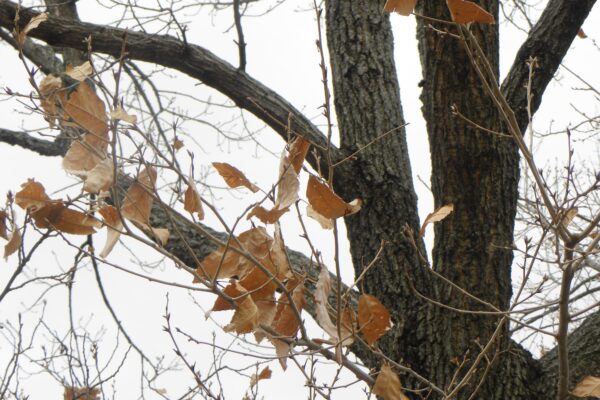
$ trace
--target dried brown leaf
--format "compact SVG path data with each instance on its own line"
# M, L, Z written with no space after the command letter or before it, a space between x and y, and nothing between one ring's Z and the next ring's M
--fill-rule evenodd
M312 206L312 205L308 204L307 207L306 212L307 210L307 216L315 220L320 224L323 229L331 230L334 226L334 221L331 219L327 218L316 212Z
M101 227L101 222L97 220L93 217L79 211L68 208L61 202L44 205L44 207L32 212L31 215L34 220L37 227L43 229L54 229L60 232L65 233L81 235L89 235L96 232L95 228Z
M16 225L14 221L14 215L13 217L12 232L10 237L4 248L4 258L7 259L11 255L15 253L20 247L22 243L22 237L20 231Z
M212 162L213 166L223 178L229 187L236 188L242 186L247 188L253 192L256 192L260 189L250 182L240 170L227 163Z
M41 183L37 182L33 179L28 179L28 181L21 185L21 190L15 194L15 203L24 209L34 211L47 205L48 204L52 203L52 201L45 192L45 188Z
M100 391L96 388L88 388L68 387L64 387L64 400L99 400Z
M9 240L9 238L7 232L7 228L6 223L7 215L6 211L2 210L0 210L0 237L4 238L5 240Z
M111 119L116 120L121 120L130 124L135 125L137 122L137 116L128 114L121 106L118 106L115 110L111 111L110 114Z
M49 122L50 128L54 127L56 119L59 115L57 105L60 105L61 109L66 104L67 100L67 94L63 86L62 80L58 77L51 75L46 75L41 81L39 85L38 85L41 97L41 105L45 113L45 119Z
M293 168L297 175L299 174L306 156L310 147L310 142L302 137L297 137L289 146L289 159Z
M255 207L248 213L247 218L248 219L255 217L265 224L273 224L277 222L283 214L290 210L289 208L279 209L275 208L268 210L263 207L259 205Z
M579 382L573 390L572 394L577 397L600 397L600 377L590 376L586 376Z
M48 19L48 17L46 13L42 13L37 15L30 19L30 20L25 27L19 34L18 40L21 45L23 45L25 38L29 32L38 27L40 24Z
M67 102L64 108L68 120L66 122L67 125L74 125L84 129L90 134L94 135L98 140L102 140L108 142L108 126L106 112L106 108L104 103L87 83L81 82L74 91L70 94Z
M65 171L78 176L85 177L102 161L108 158L107 156L108 138L100 138L94 134L88 133L81 138L72 142L70 147L63 159L62 166Z
M253 332L256 328L258 324L258 319L259 315L257 307L251 296L247 296L236 302L237 308L230 323L224 327L224 332L236 332L237 334L241 334ZM240 284L236 283L235 284L238 290L245 293L245 289Z
M580 29L579 30L577 34L578 37L584 39L588 37L587 35L582 28Z
M476 22L487 24L494 24L495 20L492 14L489 13L474 2L463 0L447 0L447 4L454 22L461 24Z
M428 215L422 225L420 231L420 236L424 236L426 228L430 223L438 222L446 218L449 214L453 212L454 208L453 202L448 204L440 207Z
M342 344L347 346L353 344L353 331L346 329L342 324L341 329L341 339L338 333L338 329L336 324L331 320L327 306L328 304L328 299L331 289L331 284L329 271L324 267L322 267L319 275L314 294L315 300L316 321L319 325L331 338L334 343L342 342Z
M108 191L113 184L114 174L113 160L108 157L97 163L88 173L83 186L83 190L89 193L96 193Z
M387 332L392 326L389 312L377 298L371 295L363 294L359 297L358 310L358 321L362 334L369 345L371 345Z
M409 400L407 396L402 391L399 376L386 364L382 365L382 366L372 390L372 393L382 397L385 400Z
M564 212L561 222L564 228L568 228L568 227L577 215L578 213L578 208L576 207L572 207L570 208Z
M200 196L198 192L194 181L191 176L188 180L188 187L184 195L184 209L191 213L197 213L198 219L203 220L205 214L202 205L202 201Z
M358 198L352 203L347 203L334 193L328 186L313 175L310 175L306 193L308 201L312 207L314 211L326 218L333 219L353 214L359 211L363 203Z
M136 181L130 187L126 193L125 198L121 207L121 213L123 217L143 225L148 225L153 201L153 193L157 177L156 170L151 166L146 166L139 174Z
M251 387L255 386L258 382L258 381L266 379L270 379L272 375L272 371L270 370L268 366L267 366L261 370L259 374L253 374L250 381L250 387Z
M396 12L401 15L408 16L412 13L416 4L416 0L387 0L384 6L384 11L389 12Z
M98 212L103 216L103 221L107 228L107 238L104 246L99 257L106 258L113 248L118 241L121 234L123 228L123 224L117 209L113 206L108 205L99 209Z

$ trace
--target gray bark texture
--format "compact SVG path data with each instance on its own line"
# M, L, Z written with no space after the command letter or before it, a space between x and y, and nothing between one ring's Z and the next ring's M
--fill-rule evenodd
M452 36L460 34L458 26L418 18L417 36L423 71L422 109L431 151L432 173L431 185L436 206L454 203L454 214L436 226L432 260L427 263L421 239L410 242L407 231L417 237L420 225L406 139L389 16L382 11L385 0L325 0L327 34L335 108L340 134L340 148L333 148L334 163L361 150L333 170L335 191L346 200L363 199L362 211L345 219L356 275L373 260L383 241L385 250L361 283L360 289L379 298L390 311L395 327L379 341L379 347L386 356L409 367L450 393L488 344L484 360L469 373L470 381L451 397L463 399L546 399L556 397L557 353L554 349L538 360L511 339L507 324L497 315L458 312L452 309L478 311L507 310L511 297L512 240L518 194L519 152L512 140L477 129L451 111L454 110L488 130L503 132L504 124L487 92L483 88L461 41ZM230 97L237 105L255 114L284 138L290 114L293 130L325 148L326 138L310 121L274 91L200 47L184 43L172 37L133 32L81 22L76 18L63 19L59 12L29 34L49 45L86 51L84 39L91 35L93 51L118 57L125 39L129 59L159 64L183 72ZM528 126L527 100L524 86L528 79L527 61L535 56L538 66L534 74L532 114L540 106L543 93L596 0L550 0L543 14L522 45L501 89L509 104L514 108L521 130ZM570 335L571 385L584 376L600 372L600 313L595 313ZM184 219L169 217L157 207L152 222L157 227L175 223L200 260L216 247L209 239ZM473 24L470 28L498 76L499 26ZM443 21L451 19L445 0L419 0L416 13ZM440 398L412 374L400 374L410 398ZM189 267L196 265L185 243L174 235L167 248ZM0 26L10 31L13 27L16 4L0 0ZM0 140L35 150L46 145L3 130ZM381 358L358 347L353 349L366 365L378 370ZM479 4L498 18L498 0L480 0ZM293 260L297 267L314 271L307 258L293 252ZM55 56L35 50L31 43L29 59L53 60ZM22 8L20 22L23 26L36 12ZM311 164L328 174L323 156L320 165L313 159ZM459 291L459 287L487 303L479 302ZM225 240L224 234L211 231L213 235ZM428 263L444 279L431 273Z

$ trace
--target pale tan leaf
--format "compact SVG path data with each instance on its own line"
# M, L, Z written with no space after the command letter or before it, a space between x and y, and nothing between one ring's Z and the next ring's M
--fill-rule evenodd
M198 219L203 220L205 214L202 205L202 201L199 193L198 193L196 185L191 175L188 181L188 187L184 195L184 209L191 213L197 213Z
M250 182L240 170L227 163L212 162L213 166L223 178L229 187L236 188L242 186L247 188L253 192L256 192L260 189Z
M578 213L578 208L576 207L572 207L570 208L564 212L561 222L564 228L568 228L568 227L577 215Z
M163 247L167 244L170 234L168 229L164 228L158 228L150 227L148 224L147 227L152 233L152 234L158 241Z
M41 105L45 113L45 119L48 121L51 128L55 126L56 117L59 117L58 112L57 104L64 106L67 101L67 95L65 89L64 91L62 80L58 77L51 75L46 75L41 81L39 85L38 85L41 97Z
M467 0L447 0L447 4L454 22L461 24L476 22L488 24L494 24L495 22L494 16L475 3Z
M113 183L114 175L113 160L108 157L97 163L95 167L88 173L83 186L83 190L89 193L97 193L107 191L109 190Z
M102 139L93 134L88 133L81 139L73 141L69 149L63 159L62 165L64 170L68 173L85 178L102 160L108 159L107 154L108 140Z
M446 218L449 214L453 212L454 208L453 202L448 204L440 207L428 215L422 225L420 231L420 236L424 236L426 228L429 224L441 221Z
M91 76L93 72L93 68L90 62L88 60L82 64L76 67L69 64L66 68L65 74L76 80L81 82L86 80L87 78Z
M257 343L260 343L264 338L268 336L266 332L259 327L262 325L271 326L277 311L277 305L274 298L269 300L265 299L257 300L255 302L258 308L259 312L258 326L254 333L254 336Z
M249 219L255 217L265 224L273 224L277 222L283 214L290 210L289 208L279 209L275 208L268 210L263 207L259 205L253 208L248 214L246 218Z
M28 179L28 181L21 185L21 190L15 194L15 203L23 209L34 211L52 202L45 192L45 188L41 183L37 182L33 179Z
M408 16L412 13L416 4L416 0L387 0L384 6L384 11L389 12L396 12L401 15Z
M357 199L352 203L347 203L334 193L328 186L313 175L310 175L306 194L308 201L314 210L325 218L334 219L353 214L359 211L362 205L362 201Z
M26 35L31 31L39 26L40 24L48 19L48 17L46 13L42 13L37 15L30 19L30 20L25 27L20 33L19 31L19 42L22 46L23 45Z
M295 203L299 198L298 192L300 187L298 176L288 157L282 154L280 164L278 185L277 186L277 196L275 204L275 209L286 209Z
M153 193L157 175L156 170L151 166L146 166L139 174L136 181L131 185L126 194L121 209L122 216L130 220L144 225L148 225L150 215L153 202Z
M268 366L267 366L261 370L259 374L253 374L250 381L250 387L251 387L255 386L258 382L258 381L266 379L270 379L272 375L272 371L270 370Z
M342 324L340 328L341 338L338 334L338 329L336 324L331 319L328 310L328 299L331 289L330 275L328 269L324 267L322 267L319 275L314 294L315 300L316 321L319 325L331 338L334 343L340 343L347 346L353 344L353 332Z
M387 364L382 365L382 366L372 390L372 393L382 397L385 400L409 400L407 396L402 391L399 377L392 370Z
M600 377L590 376L586 376L579 382L573 390L572 394L577 397L600 397Z
M128 114L129 113L125 112L121 106L118 106L115 110L111 111L110 114L111 119L116 120L121 120L128 123L135 125L137 122L137 116Z
M307 206L307 216L315 220L320 224L323 229L331 230L334 226L334 224L333 220L325 217L320 214L316 211L314 209L309 203Z
M112 250L118 241L122 231L123 227L123 223L119 216L117 209L112 206L108 205L103 207L98 210L102 216L105 224L107 228L107 238L104 246L100 254L99 254L101 258L106 258Z
M371 345L387 332L392 326L389 312L377 298L371 295L365 294L361 294L359 298L358 309L358 321L361 332L368 344Z

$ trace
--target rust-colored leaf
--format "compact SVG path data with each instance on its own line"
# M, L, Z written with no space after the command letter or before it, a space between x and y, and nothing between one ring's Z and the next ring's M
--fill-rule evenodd
M397 374L393 372L389 365L385 364L382 366L372 390L372 393L382 397L385 400L409 400L407 396L402 392L400 380Z
M48 204L42 208L32 212L31 215L34 220L37 227L43 229L54 229L60 232L65 233L81 235L88 235L96 232L95 228L99 228L102 224L93 217L79 211L67 208L62 202L56 203Z
M65 117L69 119L64 122L68 125L73 125L85 129L88 133L93 135L99 140L103 140L108 142L108 127L105 104L87 83L81 82L74 91L70 94L67 102L64 108L66 114Z
M89 193L96 193L108 191L113 183L114 175L113 160L107 156L105 159L97 163L88 173L83 186L83 190Z
M247 188L253 192L256 192L260 189L250 182L240 170L227 163L212 162L213 166L223 178L229 187L234 188L240 187L242 186Z
M568 227L577 215L578 213L578 208L576 207L572 207L567 210L563 212L563 216L561 222L564 228L568 228Z
M2 210L0 210L0 237L5 238L3 239L8 240L7 228L6 223L7 215L6 211Z
M255 340L259 343L266 337L269 335L259 327L262 326L260 325L271 326L275 316L277 309L277 305L273 296L271 299L267 299L255 300L257 306L259 311L258 327L254 333Z
M295 140L293 140L289 146L289 159L292 166L296 174L299 174L306 156L310 147L310 142L302 137L298 136Z
M429 224L441 221L446 218L449 214L453 212L454 208L453 202L448 204L440 207L428 215L423 223L419 232L420 236L424 236L426 228Z
M246 296L241 300L236 302L237 308L230 323L224 327L224 332L236 332L237 334L241 334L253 332L256 328L258 324L258 309L251 296ZM247 291L239 283L235 283L237 289L242 293Z
M173 142L173 147L175 150L176 151L180 150L181 148L185 146L184 142L178 138L176 136Z
M87 61L77 67L73 67L70 63L65 70L65 74L74 79L81 82L86 80L87 78L91 76L93 72L93 68L90 62Z
M45 188L41 183L37 182L33 179L28 179L28 181L21 185L21 190L15 194L15 203L24 209L34 211L52 202L45 192Z
M316 212L312 206L312 205L308 204L306 210L308 218L309 217L315 220L320 224L323 229L331 230L334 226L334 221L331 219L327 218Z
M363 294L359 297L358 310L358 320L361 331L367 343L371 345L387 332L392 326L389 312L377 298L371 295Z
M194 181L191 176L188 180L188 187L184 195L184 209L191 213L197 213L198 219L203 221L204 217L204 211L202 205L202 201Z
M240 277L246 275L254 265L245 257L236 252L234 249L238 249L242 251L247 252L259 260L266 258L269 254L270 249L272 245L272 240L263 227L257 227L244 232L237 237L237 241L233 239L229 239L229 247L226 251L225 246L221 246L210 254L202 261L197 269L198 274L209 279L217 278L218 279L231 278L235 276ZM242 246L241 250L237 242L239 242Z
M282 293L279 298L275 315L271 327L282 336L287 337L293 337L297 334L301 322L296 316L287 296ZM286 286L291 293L292 301L299 313L301 312L305 303L303 292L304 284L303 280L297 279L292 279ZM289 352L290 346L282 340L271 337L269 339L274 346L282 368L285 370L287 366L286 360Z
M389 12L396 12L401 15L408 16L412 13L416 4L416 0L387 0L384 6L384 11Z
M495 22L494 16L475 3L467 0L447 0L447 4L454 22L461 24L476 22L487 24L494 24Z
M88 388L68 387L64 387L64 400L99 400L100 391L96 388Z
M151 166L146 166L139 174L136 181L130 187L126 193L125 198L121 207L121 213L123 217L143 225L148 225L150 215L153 202L153 193L157 177L156 170Z
M351 203L347 203L334 193L328 186L313 175L310 175L306 194L308 200L314 211L326 218L333 219L353 214L359 211L362 205L362 201L357 199Z
M261 370L259 374L253 374L250 381L250 387L251 387L255 386L258 382L258 381L266 379L270 379L272 375L272 372L268 366L267 366Z
M46 21L48 18L46 13L42 13L37 15L30 19L30 20L22 31L19 32L19 35L18 40L20 45L24 45L23 44L28 33L39 26L42 22Z
M289 210L289 208L279 209L275 208L268 210L263 207L259 205L253 208L247 215L247 220L253 217L257 217L259 220L265 224L273 224L279 220L281 216Z
M103 258L106 258L113 248L118 241L122 231L123 227L123 223L120 217L117 209L113 206L108 205L99 209L98 211L102 216L105 224L107 228L107 238L104 246L102 250L99 255Z
M600 377L590 376L586 376L579 382L573 390L572 394L577 397L600 397Z
M582 28L580 28L577 34L578 37L584 39L588 37L587 35Z

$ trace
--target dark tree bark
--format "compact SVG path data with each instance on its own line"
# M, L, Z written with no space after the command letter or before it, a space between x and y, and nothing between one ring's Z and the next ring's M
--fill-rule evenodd
M468 384L452 395L456 398L509 399L544 399L556 396L557 353L554 349L538 361L511 340L506 322L499 316L456 311L506 311L510 303L513 230L518 193L519 155L513 140L488 131L503 133L505 124L473 68L462 42L452 35L460 34L459 27L418 18L418 38L424 79L421 97L432 159L432 189L436 206L454 203L454 214L435 226L435 241L431 263L433 270L448 281L435 277L418 253L425 254L423 243L418 238L413 246L407 238L407 230L418 234L419 222L405 135L389 17L382 11L384 0L326 0L325 5L336 113L341 141L340 148L333 148L334 163L361 150L333 170L336 192L347 200L359 197L364 201L361 213L345 218L355 271L358 275L374 258L382 242L386 246L376 265L366 274L361 289L380 298L392 315L395 326L378 344L385 356L407 365L449 393L481 353L481 347L492 341ZM87 50L82 39L92 34L94 51L118 56L125 37L130 58L171 67L200 80L233 99L236 104L260 117L284 138L289 112L296 132L323 146L327 140L312 123L272 90L198 46L183 43L172 37L149 35L52 17L29 35L56 46ZM532 114L540 106L542 95L595 1L550 0L543 14L523 44L501 90L514 111L522 131L528 123L524 85L528 78L527 60L537 56L538 68L534 76ZM572 334L569 341L572 365L571 384L585 375L597 374L600 369L599 313L595 313ZM497 77L499 40L497 25L486 26L470 25ZM183 231L201 258L215 246L195 228L177 218L178 229ZM421 0L416 11L425 17L450 20L446 3L441 0ZM10 30L14 21L15 3L4 0L0 1L0 26ZM190 267L195 263L181 239L173 238L168 249ZM14 134L0 139L33 149L45 145ZM382 360L356 347L355 352L370 367L377 368ZM412 375L402 376L402 384L412 389L428 389ZM168 226L170 218L158 208L153 215L155 225ZM480 4L497 18L498 0L482 0ZM295 264L309 268L307 259L294 253ZM29 10L21 10L22 25L36 13ZM321 170L327 173L326 157L321 157ZM430 302L415 294L414 290L438 303ZM54 59L46 54L38 63ZM34 43L29 58L36 59ZM465 118L486 129L475 128ZM458 287L481 300L465 295Z

